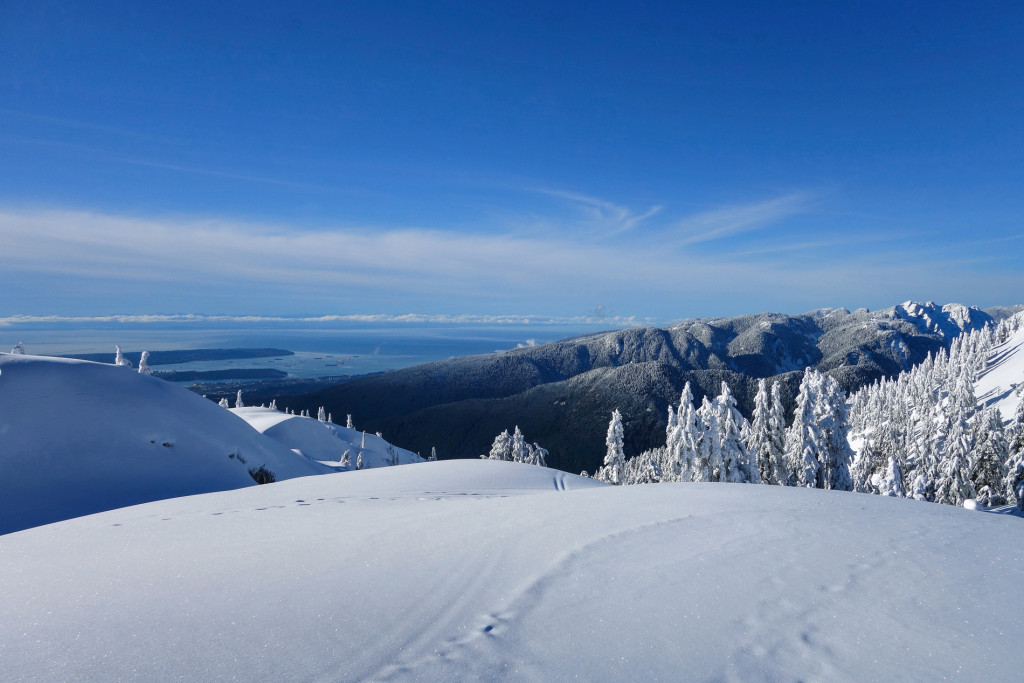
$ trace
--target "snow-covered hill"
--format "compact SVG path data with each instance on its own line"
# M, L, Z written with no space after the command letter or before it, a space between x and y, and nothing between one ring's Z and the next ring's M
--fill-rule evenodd
M362 452L362 467L367 469L395 464L410 464L423 461L415 453L396 447L374 434L369 434L312 418L295 415L289 415L274 409L259 407L230 408L230 411L242 418L258 431L290 449L294 450L307 457L339 469L344 454L348 452L352 469L356 466L358 454ZM365 438L365 448L361 447Z
M1004 420L1008 422L1013 419L1024 396L1024 313L1018 315L1022 320L1022 326L1008 339L991 350L985 370L981 372L975 384L975 394L981 406L998 408Z
M126 508L0 537L4 581L0 582L0 656L6 680L224 679L259 680L361 679L696 680L1015 680L1019 675L1020 634L1024 628L1024 527L1015 519L920 502L841 492L751 485L702 484L608 487L558 471L505 462L472 460L439 462L301 479Z
M72 517L170 497L252 486L256 483L249 469L266 468L279 480L334 471L258 433L238 417L184 388L116 366L82 361L0 353L0 534Z

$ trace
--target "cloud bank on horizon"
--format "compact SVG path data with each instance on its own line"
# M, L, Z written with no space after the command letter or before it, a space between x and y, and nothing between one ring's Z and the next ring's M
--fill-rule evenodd
M398 3L386 12L374 8L293 6L252 9L231 1L200 11L186 4L128 12L116 2L87 8L43 1L0 11L0 317L144 315L189 312L204 315L542 316L575 320L600 310L623 319L671 319L773 310L792 314L827 306L879 308L910 298L987 305L1014 303L1024 289L1023 137L1015 113L1024 103L1024 36L999 8L809 7L794 16L757 5L651 9L599 2L584 11L566 7Z

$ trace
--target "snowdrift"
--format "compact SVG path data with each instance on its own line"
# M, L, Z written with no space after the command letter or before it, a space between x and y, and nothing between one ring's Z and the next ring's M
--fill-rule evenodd
M0 534L77 516L170 497L252 486L256 483L248 470L263 466L279 480L332 471L258 433L238 417L190 391L122 367L82 361L7 354L0 356Z
M0 584L0 656L6 679L349 679L818 680L940 679L1013 680L1018 678L1024 595L1024 526L1016 519L945 506L861 494L751 485L692 484L610 487L558 471L505 462L473 460L441 462L290 480L265 486L161 501L84 517L0 537L5 579Z
M257 407L230 408L233 413L246 421L256 430L286 447L314 460L337 467L345 451L349 451L351 467L355 468L357 456L363 439L362 432L312 418L286 414L274 409ZM423 461L414 453L394 446L374 434L365 434L366 447L363 451L363 468L373 468L391 465L389 449L393 449L399 464L409 464Z

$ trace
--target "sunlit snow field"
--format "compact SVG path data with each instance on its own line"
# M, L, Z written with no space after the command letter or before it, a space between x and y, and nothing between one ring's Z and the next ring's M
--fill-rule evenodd
M94 515L0 537L3 567L0 660L11 679L423 679L745 680L1014 679L1018 672L1024 593L1024 529L1019 520L952 507L852 493L730 484L688 484L612 487L546 468L494 461L450 461L295 479L265 486L168 500Z

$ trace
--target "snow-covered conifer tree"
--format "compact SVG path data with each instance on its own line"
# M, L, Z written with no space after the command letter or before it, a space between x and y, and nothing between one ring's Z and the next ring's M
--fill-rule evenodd
M230 408L230 405L227 398L221 398L219 402L218 403L219 406L225 408Z
M972 448L969 435L963 420L955 420L951 426L945 442L945 453L939 467L939 476L936 486L935 502L961 506L966 499L976 498L977 492L970 477L971 471L970 455Z
M694 466L700 434L697 415L693 405L693 396L689 382L686 382L680 398L678 410L669 409L669 428L667 426L666 447L657 454L661 457L660 468L661 482L694 481Z
M141 354L138 370L139 373L145 375L151 375L152 371L149 366L148 361L150 354L148 350L143 350Z
M350 457L351 449L346 449L343 453L340 459L340 465L344 467L351 467L351 461Z
M768 484L788 484L790 478L785 458L785 428L779 383L773 383L770 398L766 380L760 379L758 386L758 391L755 397L754 419L747 431L746 441L749 452L757 464L761 482Z
M526 461L528 454L528 445L518 425L514 426L514 432L510 440L509 455L508 459L512 461L521 463Z
M346 416L346 428L354 430L354 426L351 413Z
M1010 456L1009 446L1005 436L1002 417L997 409L989 408L976 416L978 424L976 429L975 446L973 453L974 464L972 469L971 480L980 497L983 489L988 488L990 492L984 505L998 505L1004 502L1002 496L997 492L1003 490L1004 480L1007 474L1007 462Z
M717 480L722 482L741 483L760 483L761 479L756 465L746 448L742 435L748 428L746 421L736 408L736 401L724 380L721 385L721 393L715 400L714 405L717 427L717 441L721 453Z
M534 442L530 450L530 457L527 463L543 467L547 467L546 463L546 459L549 455L549 452Z
M11 352L12 354L21 355L25 355L25 348L24 343L20 341L12 348Z
M889 456L884 475L881 479L879 490L882 495L894 497L904 497L903 475L898 459L894 456Z
M797 398L793 422L786 434L786 456L790 470L794 473L794 485L806 487L817 487L820 481L820 465L817 455L820 448L815 409L817 398L817 373L809 368L805 372Z
M271 404L270 402L269 408L272 410L277 410L277 408L276 399L272 399Z
M848 435L850 427L846 405L846 396L833 377L818 374L818 401L815 411L817 418L817 429L820 435L819 461L822 487L828 489L849 491L853 489L853 483L849 467L854 455L848 441Z
M241 408L245 407L245 403L243 401L242 395L242 391L243 390L239 389L236 395L235 408Z
M119 346L115 345L116 354L115 355L115 360L114 364L118 366L131 368L132 366L131 362L126 359L123 355Z
M502 460L511 460L512 438L506 429L501 432L494 440L490 451L486 456L482 455L481 458L485 459Z
M712 403L704 395L701 407L696 411L695 416L697 440L695 446L694 460L692 468L692 482L707 482L714 481L715 474L720 468L721 451L718 441L718 434L717 417Z
M601 479L615 485L621 485L625 483L624 471L625 461L623 446L624 436L621 414L617 408L612 414L606 437L606 454L604 460L604 465L600 471Z
M437 456L436 447L432 446L429 461L437 461Z
M327 417L325 408L321 405L318 410L318 415L317 420L323 422L327 422Z

